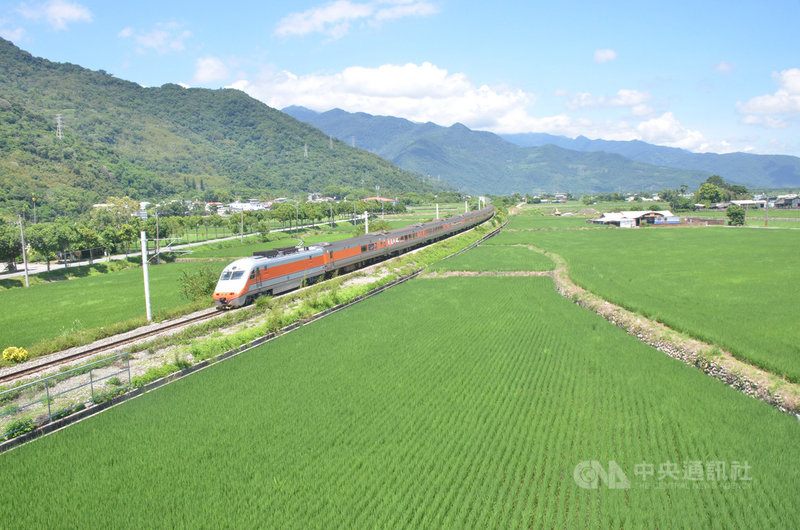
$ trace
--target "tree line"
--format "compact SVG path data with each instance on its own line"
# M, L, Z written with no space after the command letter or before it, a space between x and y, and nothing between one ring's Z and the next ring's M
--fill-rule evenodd
M180 237L203 230L207 238L212 231L217 236L219 231L239 235L243 229L244 233L268 233L276 221L285 227L346 217L361 216L365 213L400 213L406 211L403 202L382 204L376 201L304 202L292 201L273 206L270 210L235 212L228 216L219 215L215 212L206 212L204 208L187 207L183 200L151 207L146 221L135 215L139 210L139 203L127 197L120 198L110 197L106 205L93 209L90 215L78 219L62 217L50 222L23 222L24 238L29 251L33 251L33 257L47 262L48 272L52 261L75 258L92 260L106 254L121 254L139 250L140 232L145 231L149 239L162 239ZM20 228L16 220L0 223L0 261L8 264L9 270L13 270L22 255Z

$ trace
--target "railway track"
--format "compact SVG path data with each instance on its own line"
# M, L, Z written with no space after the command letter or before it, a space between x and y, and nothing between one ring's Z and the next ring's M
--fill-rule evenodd
M154 324L121 335L98 341L91 345L71 349L41 357L29 362L15 370L7 371L0 369L0 384L11 382L26 376L36 374L72 362L118 348L125 345L162 334L166 332L210 319L225 313L212 309L192 316L185 317L163 324ZM473 248L488 239L496 235L506 226L506 222L479 240L448 257L456 255ZM415 277L423 270L419 270L409 277Z
M140 329L105 340L98 341L92 345L73 349L74 351L59 352L36 359L20 367L20 369L0 374L0 384L10 382L26 376L34 374L65 364L101 353L176 329L207 320L225 314L213 309L192 316L180 318L170 322L145 326L149 329Z

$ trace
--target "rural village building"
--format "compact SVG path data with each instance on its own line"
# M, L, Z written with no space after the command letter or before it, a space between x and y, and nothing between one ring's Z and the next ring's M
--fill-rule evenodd
M676 224L680 223L680 218L669 211L635 211L609 212L604 213L602 217L589 220L594 224L601 224L614 225L623 228L630 228L640 226L644 223L651 224Z
M800 196L797 194L792 194L788 195L779 195L775 201L774 206L778 208L800 208Z

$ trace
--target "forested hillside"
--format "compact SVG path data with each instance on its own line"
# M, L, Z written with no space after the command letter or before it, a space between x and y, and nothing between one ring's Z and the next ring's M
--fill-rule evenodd
M215 199L236 196L298 195L330 189L369 193L378 185L388 194L410 191L431 191L437 187L365 150L355 149L236 90L187 89L171 84L149 89L100 71L91 71L72 64L55 63L32 56L0 38L0 212L13 213L31 208L34 195L42 218L59 214L79 213L110 195L127 195L140 200L174 197ZM57 118L60 114L60 137Z

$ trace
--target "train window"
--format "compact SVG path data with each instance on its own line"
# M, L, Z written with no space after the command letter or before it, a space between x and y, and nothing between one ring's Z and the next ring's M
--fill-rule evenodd
M373 250L375 249L375 245L376 244L372 243L368 245L369 250Z
M244 273L244 271L234 271L231 276L230 279L233 280L241 279L243 277Z
M249 279L255 279L257 270L255 269L253 270L252 270L250 274Z
M367 251L367 247L365 246L361 246L361 251L362 253Z
M220 281L225 281L230 279L231 277L231 272L226 270L227 271L223 271L221 277L220 276Z

